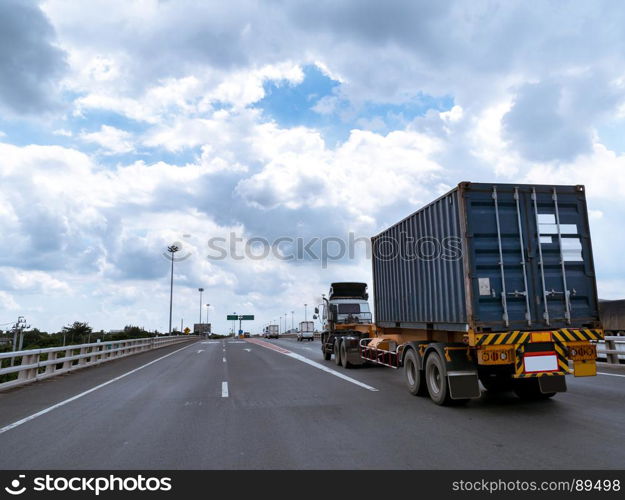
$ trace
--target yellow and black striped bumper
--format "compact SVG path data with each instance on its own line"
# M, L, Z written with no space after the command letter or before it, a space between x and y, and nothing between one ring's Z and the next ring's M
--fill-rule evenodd
M560 330L530 332L524 331L517 331L482 334L470 334L469 343L478 349L492 349L496 346L509 346L514 349L514 378L523 378L571 374L568 361L568 345L577 345L595 340L600 340L604 338L604 332L599 329L558 329ZM558 371L533 373L524 373L524 354L529 343L552 343L558 362Z
M474 341L469 344L477 347L495 345L524 344L531 342L557 342L561 343L585 341L596 340L602 340L604 336L603 330L597 329L558 329L560 330L530 332L524 331L516 331L496 333L480 334L473 334L469 336L469 340L473 336Z

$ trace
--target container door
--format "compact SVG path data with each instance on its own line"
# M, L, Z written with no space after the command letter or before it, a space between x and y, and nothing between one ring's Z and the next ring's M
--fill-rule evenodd
M464 192L467 227L467 236L473 300L473 323L479 331L533 330L589 326L597 319L596 292L584 193L574 186L554 187L546 186L469 184Z
M545 329L592 327L598 322L598 309L594 268L584 189L580 186L537 186L528 188L524 194L528 215L528 224L531 228L531 242L529 260L533 284L532 301L536 305L535 323Z
M519 190L509 186L497 186L482 184L470 184L464 193L467 227L467 235L473 302L473 323L482 331L503 331L513 329L524 329L530 325L536 313L530 300L532 283L528 257L529 244L525 200Z

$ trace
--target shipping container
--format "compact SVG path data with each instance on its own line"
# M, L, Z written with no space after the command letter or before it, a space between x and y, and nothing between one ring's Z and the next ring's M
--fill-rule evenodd
M527 331L575 328L600 328L600 322L590 233L584 187L513 184L491 184L466 182L372 238L373 288L376 324L381 327L485 333L503 331Z

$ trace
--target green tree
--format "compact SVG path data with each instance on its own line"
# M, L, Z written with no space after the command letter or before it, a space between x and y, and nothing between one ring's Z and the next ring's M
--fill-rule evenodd
M82 343L87 343L92 332L92 329L87 322L79 322L77 321L72 324L62 327L63 339L63 345L66 345L66 339L68 340L70 345L75 342Z

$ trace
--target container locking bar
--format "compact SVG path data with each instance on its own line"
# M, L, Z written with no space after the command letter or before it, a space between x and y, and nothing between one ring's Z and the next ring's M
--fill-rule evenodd
M559 245L561 267L565 302L565 317L567 324L571 324L571 316L570 293L567 286L566 274L564 257L562 245L562 238L557 194L556 188L553 188L553 196L552 196L554 203Z
M537 196L535 188L532 188L532 193L531 197L533 201L535 220L539 254L539 263L541 275L543 295L544 307L544 312L543 317L547 325L550 325L549 311L548 304L548 298L546 288L545 280L544 263L542 250L542 246L540 242L540 227L538 215L537 200Z
M507 304L507 296L506 287L504 266L502 246L500 223L498 204L497 188L494 185L492 196L494 200L495 211L499 253L499 261L502 284L502 289L501 300L503 309L503 313L502 317L506 326L509 326L509 318Z
M521 255L521 263L523 272L524 290L523 292L517 292L515 289L515 294L524 295L526 303L526 312L525 316L528 323L528 326L532 324L530 305L528 292L528 285L526 264L524 246L520 207L518 187L515 187L514 192L514 198L516 202L517 217L519 234L519 239Z

